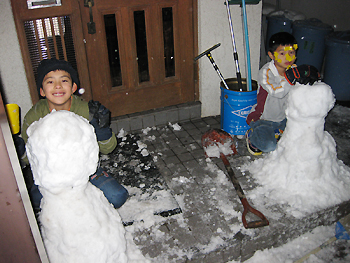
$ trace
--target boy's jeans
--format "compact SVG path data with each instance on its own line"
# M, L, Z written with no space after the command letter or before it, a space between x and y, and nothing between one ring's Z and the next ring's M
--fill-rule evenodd
M252 144L256 147L263 152L270 152L275 150L277 145L277 140L275 137L275 131L282 130L283 132L286 126L287 119L282 120L284 121L279 122L275 122L263 120L259 120L254 122L252 121L249 126L253 129L249 138L251 143Z
M119 183L116 179L110 176L99 167L94 175L90 176L89 181L103 192L108 201L116 208L120 207L124 204L128 197L128 191L121 185ZM35 209L39 209L42 196L37 185L33 184L32 189L31 187L30 193L32 200L33 205Z

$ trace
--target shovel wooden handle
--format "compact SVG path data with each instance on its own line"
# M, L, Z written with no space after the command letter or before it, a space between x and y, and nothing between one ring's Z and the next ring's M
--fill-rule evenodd
M242 221L245 228L257 228L267 226L269 225L269 222L263 214L259 211L250 206L246 198L245 198L241 200L241 201L243 205L244 209L242 216ZM246 220L246 216L248 212L250 212L262 219L261 220L253 221L248 223Z
M236 191L242 203L244 208L242 216L242 221L245 228L254 228L261 227L269 225L269 222L263 214L250 206L240 185L229 162L224 154L221 151L220 157L224 164L227 170L228 176L233 184ZM218 129L212 129L205 133L202 137L202 145L205 150L207 146L208 147L214 145L221 146L219 145L224 145L228 142L231 142L232 153L235 154L237 153L236 147L234 146L232 137L226 132L222 130ZM252 213L261 219L261 220L251 222L247 223L246 216L248 212Z
M240 185L237 179L234 174L233 170L230 164L225 155L221 153L221 155L220 156L225 166L228 173L229 177L232 182L237 193L240 199L244 209L242 216L242 222L245 228L254 228L263 227L269 225L269 222L263 214L259 211L250 206ZM250 212L255 215L259 217L261 220L249 222L249 224L246 220L246 216L248 212Z

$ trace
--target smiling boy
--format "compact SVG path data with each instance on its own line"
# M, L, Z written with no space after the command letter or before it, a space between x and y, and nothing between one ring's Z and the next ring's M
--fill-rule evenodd
M115 136L110 127L110 111L97 101L89 101L88 103L73 93L79 88L79 79L77 73L67 61L54 59L41 60L37 70L37 84L38 92L43 98L38 101L28 112L24 118L21 133L24 142L28 141L27 129L32 123L44 117L54 110L58 111L63 110L70 111L87 119L94 128L100 151L103 154L111 153L117 145L117 141ZM112 205L116 208L122 206L128 197L128 192L115 178L110 176L99 166L97 170L90 178L90 182L101 190ZM39 208L42 196L37 186L34 184L31 188L30 193L34 208ZM29 164L25 153L21 158L24 163Z
M285 112L288 95L290 90L296 82L303 84L312 84L320 78L319 73L315 67L307 65L302 65L297 67L294 63L296 59L297 42L293 35L286 32L280 32L271 36L269 43L269 47L268 56L272 59L259 70L258 82L257 103L253 108L251 112L247 117L246 121L251 128L246 132L246 139L248 151L253 155L259 155L263 152L269 152L275 150L278 141L286 126L286 117Z
M48 104L50 109L61 110L65 110L69 111L71 105L72 99L71 97L77 89L77 84L72 82L72 78L71 80L70 74L62 70L50 71L44 78L43 81L42 88L40 88L40 94L42 97L46 97Z

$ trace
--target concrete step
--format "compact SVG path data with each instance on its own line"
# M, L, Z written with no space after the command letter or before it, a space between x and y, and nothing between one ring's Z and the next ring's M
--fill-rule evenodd
M150 127L155 127L168 124L169 122L172 123L183 122L197 119L201 118L201 104L198 100L197 102L191 102L157 109L131 114L121 116L113 118L111 122L111 127L114 133L118 134L121 129L128 132L138 131L145 128Z

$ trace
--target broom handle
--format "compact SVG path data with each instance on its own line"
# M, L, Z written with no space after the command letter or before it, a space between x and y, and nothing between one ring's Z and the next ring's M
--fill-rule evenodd
M229 88L223 76L215 62L211 55L210 51L209 53L206 54L208 58L212 64L212 65L220 78L224 85L227 90L229 90Z
M233 27L231 16L230 9L229 5L228 0L226 0L226 5L227 13L229 21L230 30L232 43L233 47L233 54L236 70L236 74L238 83L238 87L240 91L243 91L241 74L240 71L239 65L238 54L236 48L235 40L234 36Z
M251 68L250 55L249 38L248 31L247 20L246 7L245 0L242 0L242 6L244 22L245 39L246 47L247 65L247 85L248 91L252 91L251 74Z

